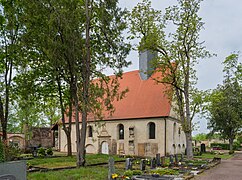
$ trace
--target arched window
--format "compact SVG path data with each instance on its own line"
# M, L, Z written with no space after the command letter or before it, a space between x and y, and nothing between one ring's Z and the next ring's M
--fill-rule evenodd
M88 126L88 137L93 137L93 131L92 126Z
M155 139L155 133L156 135L155 130L156 130L155 127L155 123L151 122L148 124L149 138L150 139Z
M118 138L120 139L124 139L124 125L123 124L119 124L118 127Z

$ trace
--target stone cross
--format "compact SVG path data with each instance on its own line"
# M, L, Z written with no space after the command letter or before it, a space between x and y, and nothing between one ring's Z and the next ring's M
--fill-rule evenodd
M146 160L145 159L141 159L140 164L140 170L143 171L145 170L146 166Z
M115 172L114 161L113 157L109 157L109 165L108 176L108 180L112 180L112 174L116 173Z
M132 170L132 159L131 158L127 158L126 161L125 166L125 170L130 170L128 169Z

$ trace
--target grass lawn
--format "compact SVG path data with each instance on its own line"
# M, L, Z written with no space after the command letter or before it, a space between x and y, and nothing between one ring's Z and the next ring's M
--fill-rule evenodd
M102 167L98 166L100 167L86 167L78 169L74 169L57 171L42 172L34 173L28 173L27 179L30 180L81 180L79 179L86 180L103 180L107 179L108 173L108 168L106 167Z
M223 159L228 159L232 157L234 155L227 154L229 153L219 154L214 154L208 153L204 153L200 156L194 156L194 158L207 159L213 159L215 157Z
M29 165L44 168L58 168L62 167L75 166L76 164L76 156L66 157L68 156L64 156L62 157L58 157L48 158L42 157L44 158L35 158L27 161ZM109 155L101 154L87 154L86 157L86 165L88 165L100 163L107 163L110 156ZM121 160L125 158L120 158L117 156L113 156L114 160Z
M102 165L104 166L83 167L79 169L70 169L57 171L39 172L32 173L28 173L28 180L60 180L58 179L67 180L81 180L79 179L86 180L103 180L107 179L108 171L108 165ZM64 157L46 158L36 158L28 161L29 165L45 168L54 168L59 167L76 166L76 156L69 157L63 156ZM109 155L99 154L91 154L93 155L87 154L86 159L87 165L99 163L108 162ZM226 154L218 155L209 153L205 153L200 156L195 156L194 159L213 159L214 157L218 157L223 159L227 159L232 157L232 155ZM115 163L115 172L118 174L123 174L124 172L125 163ZM139 163L134 163L133 166L134 169L140 169ZM113 156L115 160L122 160L125 158L120 158L117 156ZM169 158L165 159L166 164L169 164ZM202 164L203 162L198 161Z

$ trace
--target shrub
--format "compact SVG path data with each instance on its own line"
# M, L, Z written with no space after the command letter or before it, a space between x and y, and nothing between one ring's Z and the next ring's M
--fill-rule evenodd
M4 159L4 153L3 144L0 138L0 162L4 162L5 157Z
M211 147L221 147L221 149L225 150L229 150L229 144L225 143L211 143ZM240 144L236 142L233 144L233 149L236 150L240 147Z
M124 172L124 176L128 176L130 179L133 175L133 171L131 170L127 170Z
M153 174L166 175L177 175L180 173L178 171L171 169L166 168L162 169L160 168L158 168L154 170L151 170L152 175Z
M52 148L48 148L46 151L46 154L52 156L53 155L53 151Z
M46 154L45 149L42 147L38 149L38 155L41 156L45 156Z
M234 154L234 150L230 150L229 153L230 154Z
M133 175L141 175L142 173L142 171L140 170L133 170Z
M12 145L7 146L9 145L5 145L4 147L5 155L5 159L6 161L10 161L14 160L20 156L21 150L19 149L20 148Z

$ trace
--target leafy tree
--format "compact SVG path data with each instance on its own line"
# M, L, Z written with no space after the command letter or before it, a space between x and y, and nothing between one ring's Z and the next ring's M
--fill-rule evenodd
M168 89L167 93L170 97L172 101L176 102L176 106L174 106L179 115L186 138L187 154L188 158L193 158L192 145L192 120L195 114L198 110L198 106L201 102L201 98L194 86L196 81L194 66L198 61L200 59L209 56L209 54L205 49L202 42L199 41L199 34L204 24L198 14L200 7L201 0L178 0L178 5L166 8L165 14L151 8L151 3L147 0L143 0L143 2L138 4L132 11L130 18L131 24L131 38L142 38L138 46L139 51L149 50L153 52L158 53L158 57L153 60L152 64L156 72L160 72L161 76L155 80L159 83L167 84ZM167 25L168 26L175 30L168 34L166 30Z
M203 133L202 133L195 135L193 138L193 140L202 141L209 139L207 138L207 134Z
M223 84L218 86L217 88L213 90L208 99L207 109L208 113L209 123L209 128L212 129L212 132L219 132L224 139L229 139L230 150L233 150L233 142L237 134L241 131L242 125L242 96L241 91L242 93L242 88L239 74L241 73L241 65L238 61L238 54L232 54L226 58L224 62L224 72L225 74Z
M38 52L40 62L36 68L43 66L47 68L47 72L50 72L49 76L51 80L55 80L59 97L62 117L63 128L67 136L68 145L71 145L70 137L72 118L73 113L75 118L77 147L77 167L85 164L85 151L86 127L87 115L91 113L97 117L101 117L103 107L111 111L114 109L111 103L114 99L119 99L123 97L123 92L119 93L118 88L118 79L121 74L123 66L130 64L124 60L130 49L129 44L125 43L124 39L121 35L123 30L127 27L123 17L126 12L117 7L118 1L101 1L57 0L52 1L48 0L34 1L30 1L23 1L26 32L24 39L29 51ZM114 70L116 76L112 78L106 77L102 72L102 68L107 68L109 67ZM81 111L82 123L81 138L79 131L79 114ZM68 125L66 124L65 115L68 115Z
M19 22L19 16L21 12L18 1L14 0L1 0L0 3L1 12L0 13L0 34L1 38L0 45L0 117L3 135L3 141L7 140L7 128L9 116L9 113L11 90L13 74L14 66L15 68L20 60L19 52L20 54L19 47L19 39L22 33L22 28L23 28Z

